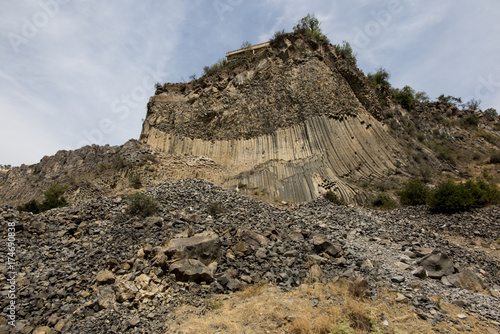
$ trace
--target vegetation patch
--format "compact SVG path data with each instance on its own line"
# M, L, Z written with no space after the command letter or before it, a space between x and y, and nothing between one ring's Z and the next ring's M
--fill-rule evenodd
M438 186L436 190L432 192L429 198L428 203L432 210L436 212L449 213L453 213L472 210L473 208L477 208L499 203L500 201L500 192L496 186L487 182L483 178L478 178L476 181L470 180L464 183L455 183L454 181L450 180Z
M347 205L347 204L343 199L338 196L332 191L330 190L323 194L324 198L337 205Z
M412 206L421 205L425 205L427 202L429 194L429 190L423 183L423 182L417 179L408 181L404 184L403 189L399 192L400 200L401 204L406 205Z
M55 184L47 189L44 193L44 199L40 204L37 200L32 200L22 205L17 207L18 211L22 211L35 213L35 214L46 211L50 209L55 208L67 206L67 203L64 197L63 198L64 193L68 187L68 185L59 184Z
M132 215L145 217L150 216L156 213L160 207L159 203L153 198L143 193L137 193L130 195L125 198L128 202L128 206L125 213Z
M371 203L374 208L388 210L396 208L398 205L396 201L394 200L392 196L387 193L380 193L375 196Z

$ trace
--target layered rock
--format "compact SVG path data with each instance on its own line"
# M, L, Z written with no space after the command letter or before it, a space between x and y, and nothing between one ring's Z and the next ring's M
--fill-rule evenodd
M376 118L380 110L377 98L363 74L356 68L353 62L337 55L335 47L295 35L290 36L254 58L230 62L227 69L187 84L168 84L160 88L150 100L140 140L156 150L177 155L207 156L226 168L227 174L223 184L229 187L244 183L251 188L263 190L272 196L296 202L309 201L331 188L348 201L361 203L365 199L351 181L383 179L397 172L402 163L397 159L403 155L395 141Z

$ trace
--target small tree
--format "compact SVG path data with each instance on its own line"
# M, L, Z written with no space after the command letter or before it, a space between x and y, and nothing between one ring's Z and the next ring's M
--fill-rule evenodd
M401 89L394 89L393 91L393 95L394 99L400 103L402 107L410 111L411 111L413 107L414 97L415 92L410 86L406 86Z
M423 91L421 92L417 92L415 95L415 100L423 103L427 103L431 100L430 99L427 93Z
M472 111L478 110L481 103L481 101L473 98L467 102L464 107L470 110L474 110Z
M307 16L302 18L298 23L293 29L295 33L301 33L312 37L319 40L323 40L328 41L328 39L322 32L320 28L320 23L318 19L313 15L307 13Z
M369 72L368 77L370 81L374 87L381 86L388 88L391 86L388 80L390 77L390 75L387 70L381 67L380 67L375 74L370 73Z
M485 110L484 113L485 114L489 116L497 116L498 114L496 109L493 108L489 108Z

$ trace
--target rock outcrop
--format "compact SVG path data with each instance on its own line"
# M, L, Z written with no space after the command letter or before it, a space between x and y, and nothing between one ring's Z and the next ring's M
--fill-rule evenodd
M404 159L399 147L377 118L381 109L374 91L365 77L352 61L337 54L334 46L293 34L253 58L232 61L221 72L184 84L167 84L159 88L148 104L148 112L139 141L159 151L177 155L207 156L228 170L223 184L227 186L246 185L250 188L262 190L274 197L295 202L308 201L331 189L347 201L363 203L367 197L354 185L354 181L385 179L399 172Z

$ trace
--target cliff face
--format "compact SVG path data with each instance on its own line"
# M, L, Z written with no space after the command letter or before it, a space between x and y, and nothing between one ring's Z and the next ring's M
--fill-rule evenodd
M295 35L290 35L257 56L231 61L219 72L185 84L168 84L159 88L148 104L148 110L140 141L159 151L179 155L185 154L207 156L226 168L228 172L223 184L230 187L240 184L266 192L270 195L295 202L309 201L329 189L334 190L345 199L352 202L364 202L365 196L353 185L356 181L384 179L399 172L397 166L401 166L399 147L376 117L381 113L377 97L364 76L350 60L337 55L334 47Z

